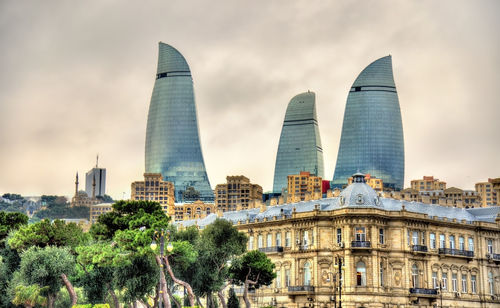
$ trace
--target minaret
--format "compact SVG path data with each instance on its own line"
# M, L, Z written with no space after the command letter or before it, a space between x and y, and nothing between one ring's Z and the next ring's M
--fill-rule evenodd
M98 159L99 157L97 153L96 162L96 168L98 168Z
M95 192L96 184L95 175L93 176L92 189L92 199L95 199Z
M75 189L75 196L77 196L78 192L78 187L79 183L78 172L76 174Z

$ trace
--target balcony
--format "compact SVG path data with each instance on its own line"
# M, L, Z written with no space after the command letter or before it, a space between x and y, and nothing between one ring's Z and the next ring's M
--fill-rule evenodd
M411 246L412 250L412 251L417 252L421 252L425 253L428 252L427 246L421 245L413 245Z
M437 289L418 288L410 288L409 291L410 294L415 295L418 297L436 297L438 293Z
M473 258L474 256L474 252L472 251L463 250L447 248L439 248L439 254L442 255L440 254L455 256L465 257L469 258Z
M314 291L314 286L308 285L305 285L301 286L289 286L288 289L288 293L295 294L302 294L313 293Z
M369 241L352 241L351 244L351 248L358 249L370 249L371 247L371 242Z
M270 247L260 248L259 249L260 252L269 253L278 253L283 252L283 246L274 246Z

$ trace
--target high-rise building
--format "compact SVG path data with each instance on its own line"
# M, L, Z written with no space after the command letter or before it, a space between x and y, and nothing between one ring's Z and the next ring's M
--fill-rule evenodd
M157 72L149 110L147 126L145 152L145 165L146 173L161 173L165 181L173 182L175 187L175 198L177 202L183 202L186 190L191 195L197 194L199 199L206 201L213 201L214 197L205 168L199 136L199 132L192 77L190 69L184 57L173 47L160 42Z
M173 183L163 180L161 173L144 173L144 181L136 181L131 184L131 200L141 200L158 202L166 214L172 217L175 215L174 198L174 187Z
M494 179L489 178L487 182L480 182L475 184L475 190L479 195L481 198L481 206L483 207L500 205L500 197L497 190L494 189L494 183L495 179ZM498 178L496 182L500 182Z
M317 200L322 198L322 178L317 176L311 175L309 172L303 171L298 174L288 175L287 201L290 202L306 201L313 200Z
M281 193L283 189L287 189L287 175L298 174L302 171L306 171L316 176L324 178L324 170L323 153L316 112L315 97L315 93L309 91L304 93L299 94L292 98L288 105L281 133L276 159L273 188L273 193Z
M96 166L86 173L85 191L89 197L94 195L95 193L95 197L102 197L105 195L106 177L106 168L98 168L98 157L96 161ZM95 191L93 190L95 186Z
M382 179L385 187L398 190L403 188L404 180L404 146L402 122L398 97L393 77L391 56L386 56L375 61L365 68L359 75L353 84L348 94L344 116L342 132L333 181L333 186L340 187L347 184L349 176L357 172L368 173L375 177Z
M223 211L223 212L257 207L262 199L262 187L257 184L252 184L247 177L241 175L239 176L227 176L226 179L227 183L216 185L215 192L216 193L215 202L216 208Z

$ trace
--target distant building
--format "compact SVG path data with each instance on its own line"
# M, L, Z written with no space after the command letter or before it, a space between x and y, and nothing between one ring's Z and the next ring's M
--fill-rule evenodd
M500 197L498 189L495 189L495 181L497 181L497 186L500 181L500 178L496 179L488 179L488 182L480 182L475 184L475 190L481 197L481 207L491 206L495 206L500 205Z
M214 203L205 203L200 200L191 203L175 204L175 221L180 221L194 219L198 219L205 218L206 216L216 212L216 207Z
M383 180L375 177L373 177L369 174L366 174L365 177L366 184L372 188L376 191L383 191ZM352 184L353 182L353 177L349 177L348 181L348 185Z
M315 93L310 91L296 95L290 100L286 112L280 137L275 166L273 186L273 193L282 193L282 190L287 188L287 176L293 174L297 174L302 171L307 171L316 176L324 177L324 168L323 153L317 118L315 100Z
M95 188L92 191L91 196L89 196L86 192L82 190L78 191L79 185L79 179L78 172L76 173L75 188L75 194L72 199L70 203L71 207L80 206L85 206L90 207L91 205L99 203L100 201L96 198L95 193ZM93 186L94 188L95 186L95 181Z
M101 215L112 211L112 203L98 203L100 204L95 204L90 206L90 218L89 220L91 224L93 224L97 222L99 216Z
M385 196L399 200L403 200L410 201L454 207L463 208L471 208L480 207L480 197L477 192L470 190L463 190L455 187L451 187L443 190L420 191L410 188L399 191L393 191L385 193Z
M322 178L318 176L311 175L310 172L303 171L298 174L288 175L288 189L287 202L295 202L307 200L316 200L321 199L322 195Z
M172 217L175 215L174 202L175 202L174 191L174 185L172 182L164 181L160 173L144 173L144 181L136 181L131 184L131 200L141 200L154 201L159 203L166 214Z
M413 180L411 182L411 187L413 190L422 191L446 190L446 182L442 181L440 181L436 177L436 179L432 176L424 176L423 179Z
M250 183L250 180L246 177L241 175L239 176L227 176L226 179L227 183L216 185L215 192L215 202L216 208L224 211L222 212L240 209L246 209L255 207L255 201L261 201L263 197L262 188L260 185Z

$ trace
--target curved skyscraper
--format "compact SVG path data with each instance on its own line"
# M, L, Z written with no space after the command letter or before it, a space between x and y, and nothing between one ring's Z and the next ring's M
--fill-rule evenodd
M323 178L324 168L322 148L316 113L315 100L315 94L309 91L305 93L299 94L292 98L287 108L280 138L275 167L273 189L273 193L281 193L283 188L287 188L287 176L293 174L297 174L301 171L307 171L315 175Z
M359 75L350 89L347 100L337 161L332 186L337 187L347 184L348 178L357 172L367 173L383 180L384 186L402 190L404 183L404 144L401 113L396 89L393 76L391 56L386 56L375 61L365 68Z
M190 186L199 193L199 199L207 201L213 200L214 196L206 172L199 137L199 132L193 85L190 69L184 57L173 47L160 42L157 74L149 109L146 137L145 154L145 165L146 173L161 173L165 181L173 182L175 187L175 198L177 202L183 201L188 194L183 194ZM189 189L189 198L197 199L197 193Z

